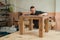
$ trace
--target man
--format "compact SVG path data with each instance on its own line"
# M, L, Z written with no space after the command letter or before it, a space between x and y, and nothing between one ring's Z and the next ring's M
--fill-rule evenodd
M33 5L32 7L31 5L30 10L31 15L35 15L42 16L46 16L48 14L46 12L38 11L36 11L36 9ZM38 28L38 22L40 21L36 20L33 20L34 26L34 28Z

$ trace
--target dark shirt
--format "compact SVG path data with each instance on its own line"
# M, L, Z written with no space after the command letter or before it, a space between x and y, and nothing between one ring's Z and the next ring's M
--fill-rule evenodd
M38 11L34 12L36 13L31 13L31 15L39 15L44 13L46 12ZM37 20L33 20L34 26L36 28L38 28L38 22L40 21Z
M34 12L36 13L31 13L31 15L37 15L45 13L46 12L38 11Z

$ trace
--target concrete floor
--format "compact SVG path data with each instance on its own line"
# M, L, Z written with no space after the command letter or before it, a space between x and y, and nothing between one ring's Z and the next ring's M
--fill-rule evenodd
M38 29L35 29L31 31L27 30L25 30L25 34L24 35L20 35L19 32L16 32L12 34L5 36L0 38L0 40L60 40L60 31L51 30L50 29L48 33L45 33L44 31L44 37L42 38L41 39L38 35Z

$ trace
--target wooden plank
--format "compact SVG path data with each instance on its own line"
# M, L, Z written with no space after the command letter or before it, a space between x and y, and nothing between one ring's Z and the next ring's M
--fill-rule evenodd
M32 30L33 28L33 19L30 19L29 22L29 30Z
M24 29L23 18L21 17L20 16L19 27L20 34L24 34Z
M43 37L43 28L44 26L43 25L44 21L43 23L43 18L40 18L39 21L39 37Z
M45 21L45 32L48 32L49 28L48 20L49 22L48 17Z

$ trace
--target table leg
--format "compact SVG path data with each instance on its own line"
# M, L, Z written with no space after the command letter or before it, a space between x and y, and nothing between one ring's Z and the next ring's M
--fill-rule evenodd
M33 28L33 19L30 19L29 22L29 30L32 30Z
M43 30L44 24L43 26L44 21L43 23L43 18L40 18L39 21L39 37L43 37Z
M19 28L20 34L23 34L24 33L24 29L23 18L21 16L20 18L19 21L20 19L19 24Z
M49 30L48 25L49 25L48 22L48 17L45 21L45 32L48 32L48 28Z

